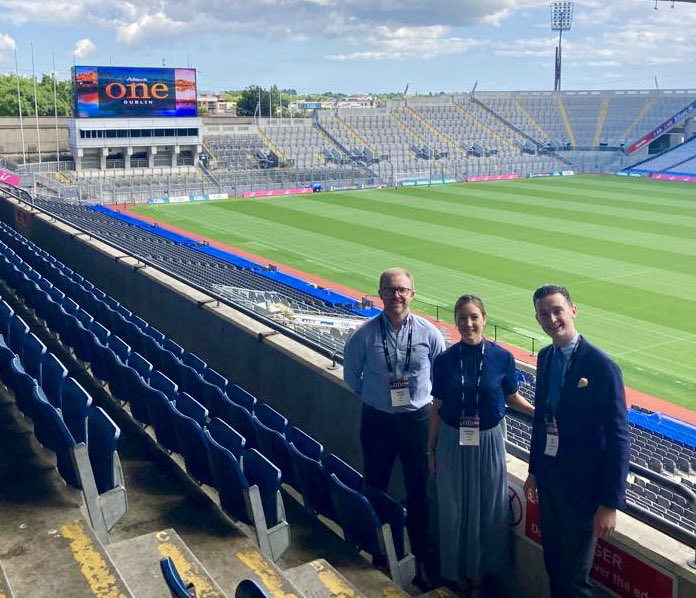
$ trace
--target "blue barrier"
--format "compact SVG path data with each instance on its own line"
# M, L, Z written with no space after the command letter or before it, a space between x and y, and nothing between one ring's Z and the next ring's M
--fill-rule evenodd
M644 428L650 431L661 435L675 441L681 442L692 448L696 448L696 426L687 423L667 415L656 413L646 413L631 408L628 412L628 418L630 423Z
M207 245L201 245L196 241L185 236L143 221L137 218L108 208L104 206L95 205L89 208L95 211L107 215L118 220L167 239L175 243L190 247L202 253L220 259L240 268L273 280L328 304L332 306L343 306L354 309L356 314L370 317L375 315L381 311L375 308L365 309L358 308L359 302L355 299L327 289L319 288L297 277L278 271L267 271L262 265L232 253Z
M198 246L195 249L203 253L230 263L242 269L258 272L264 267L257 263L232 253L210 246Z
M311 284L301 279L279 271L262 271L257 273L267 278L274 280L301 292L311 296L333 306L339 305L351 307L355 307L358 302L354 299L327 289L318 288Z
M123 222L153 233L159 236L167 239L175 243L187 246L194 247L198 242L187 237L160 227L156 225L150 224L139 219L108 208L103 206L96 205L89 208L95 211L104 214Z

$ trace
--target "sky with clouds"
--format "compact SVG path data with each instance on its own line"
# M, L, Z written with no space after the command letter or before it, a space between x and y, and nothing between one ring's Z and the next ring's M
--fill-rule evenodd
M72 64L131 66L191 66L198 69L198 90L215 91L257 85L293 88L301 92L401 92L409 82L409 93L469 91L477 80L479 90L536 90L553 88L554 49L559 39L550 29L550 2L546 0L83 0L0 0L0 72L14 72L16 48L20 74L32 75L31 50L32 44L36 74L52 71L54 61L59 78L67 78ZM649 0L576 0L572 30L563 35L563 89L654 89L656 77L660 88L696 88L696 3L677 3Z

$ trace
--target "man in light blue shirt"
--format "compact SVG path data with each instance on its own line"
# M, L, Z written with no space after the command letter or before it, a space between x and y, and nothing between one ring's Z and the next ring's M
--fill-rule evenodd
M366 485L387 491L395 460L398 456L403 467L407 498L407 525L414 554L418 563L418 572L414 583L425 591L429 585L424 566L428 534L428 504L427 491L428 475L427 454L428 423L431 401L431 370L434 360L445 348L443 337L434 325L423 318L410 313L410 305L414 297L414 283L412 275L402 268L394 268L381 273L379 295L385 305L382 314L368 321L351 336L344 349L344 380L363 402L360 434Z

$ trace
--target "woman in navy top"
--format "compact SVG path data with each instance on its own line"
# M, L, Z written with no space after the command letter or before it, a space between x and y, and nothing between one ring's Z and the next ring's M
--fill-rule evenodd
M479 297L464 294L456 303L454 312L456 324L462 340L437 357L433 367L433 407L431 411L428 454L431 473L436 476L439 512L441 573L444 578L464 587L475 595L484 576L495 582L495 575L503 571L509 563L509 525L506 456L503 425L506 404L528 415L533 415L533 406L519 394L513 356L501 346L484 338L483 333L487 320L485 306Z

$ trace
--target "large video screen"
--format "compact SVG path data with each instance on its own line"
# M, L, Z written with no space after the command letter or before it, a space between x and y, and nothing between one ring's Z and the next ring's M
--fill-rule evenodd
M174 69L164 68L75 66L73 70L74 102L74 116L79 118L140 117L189 117L197 115L196 78L196 70L189 68Z

